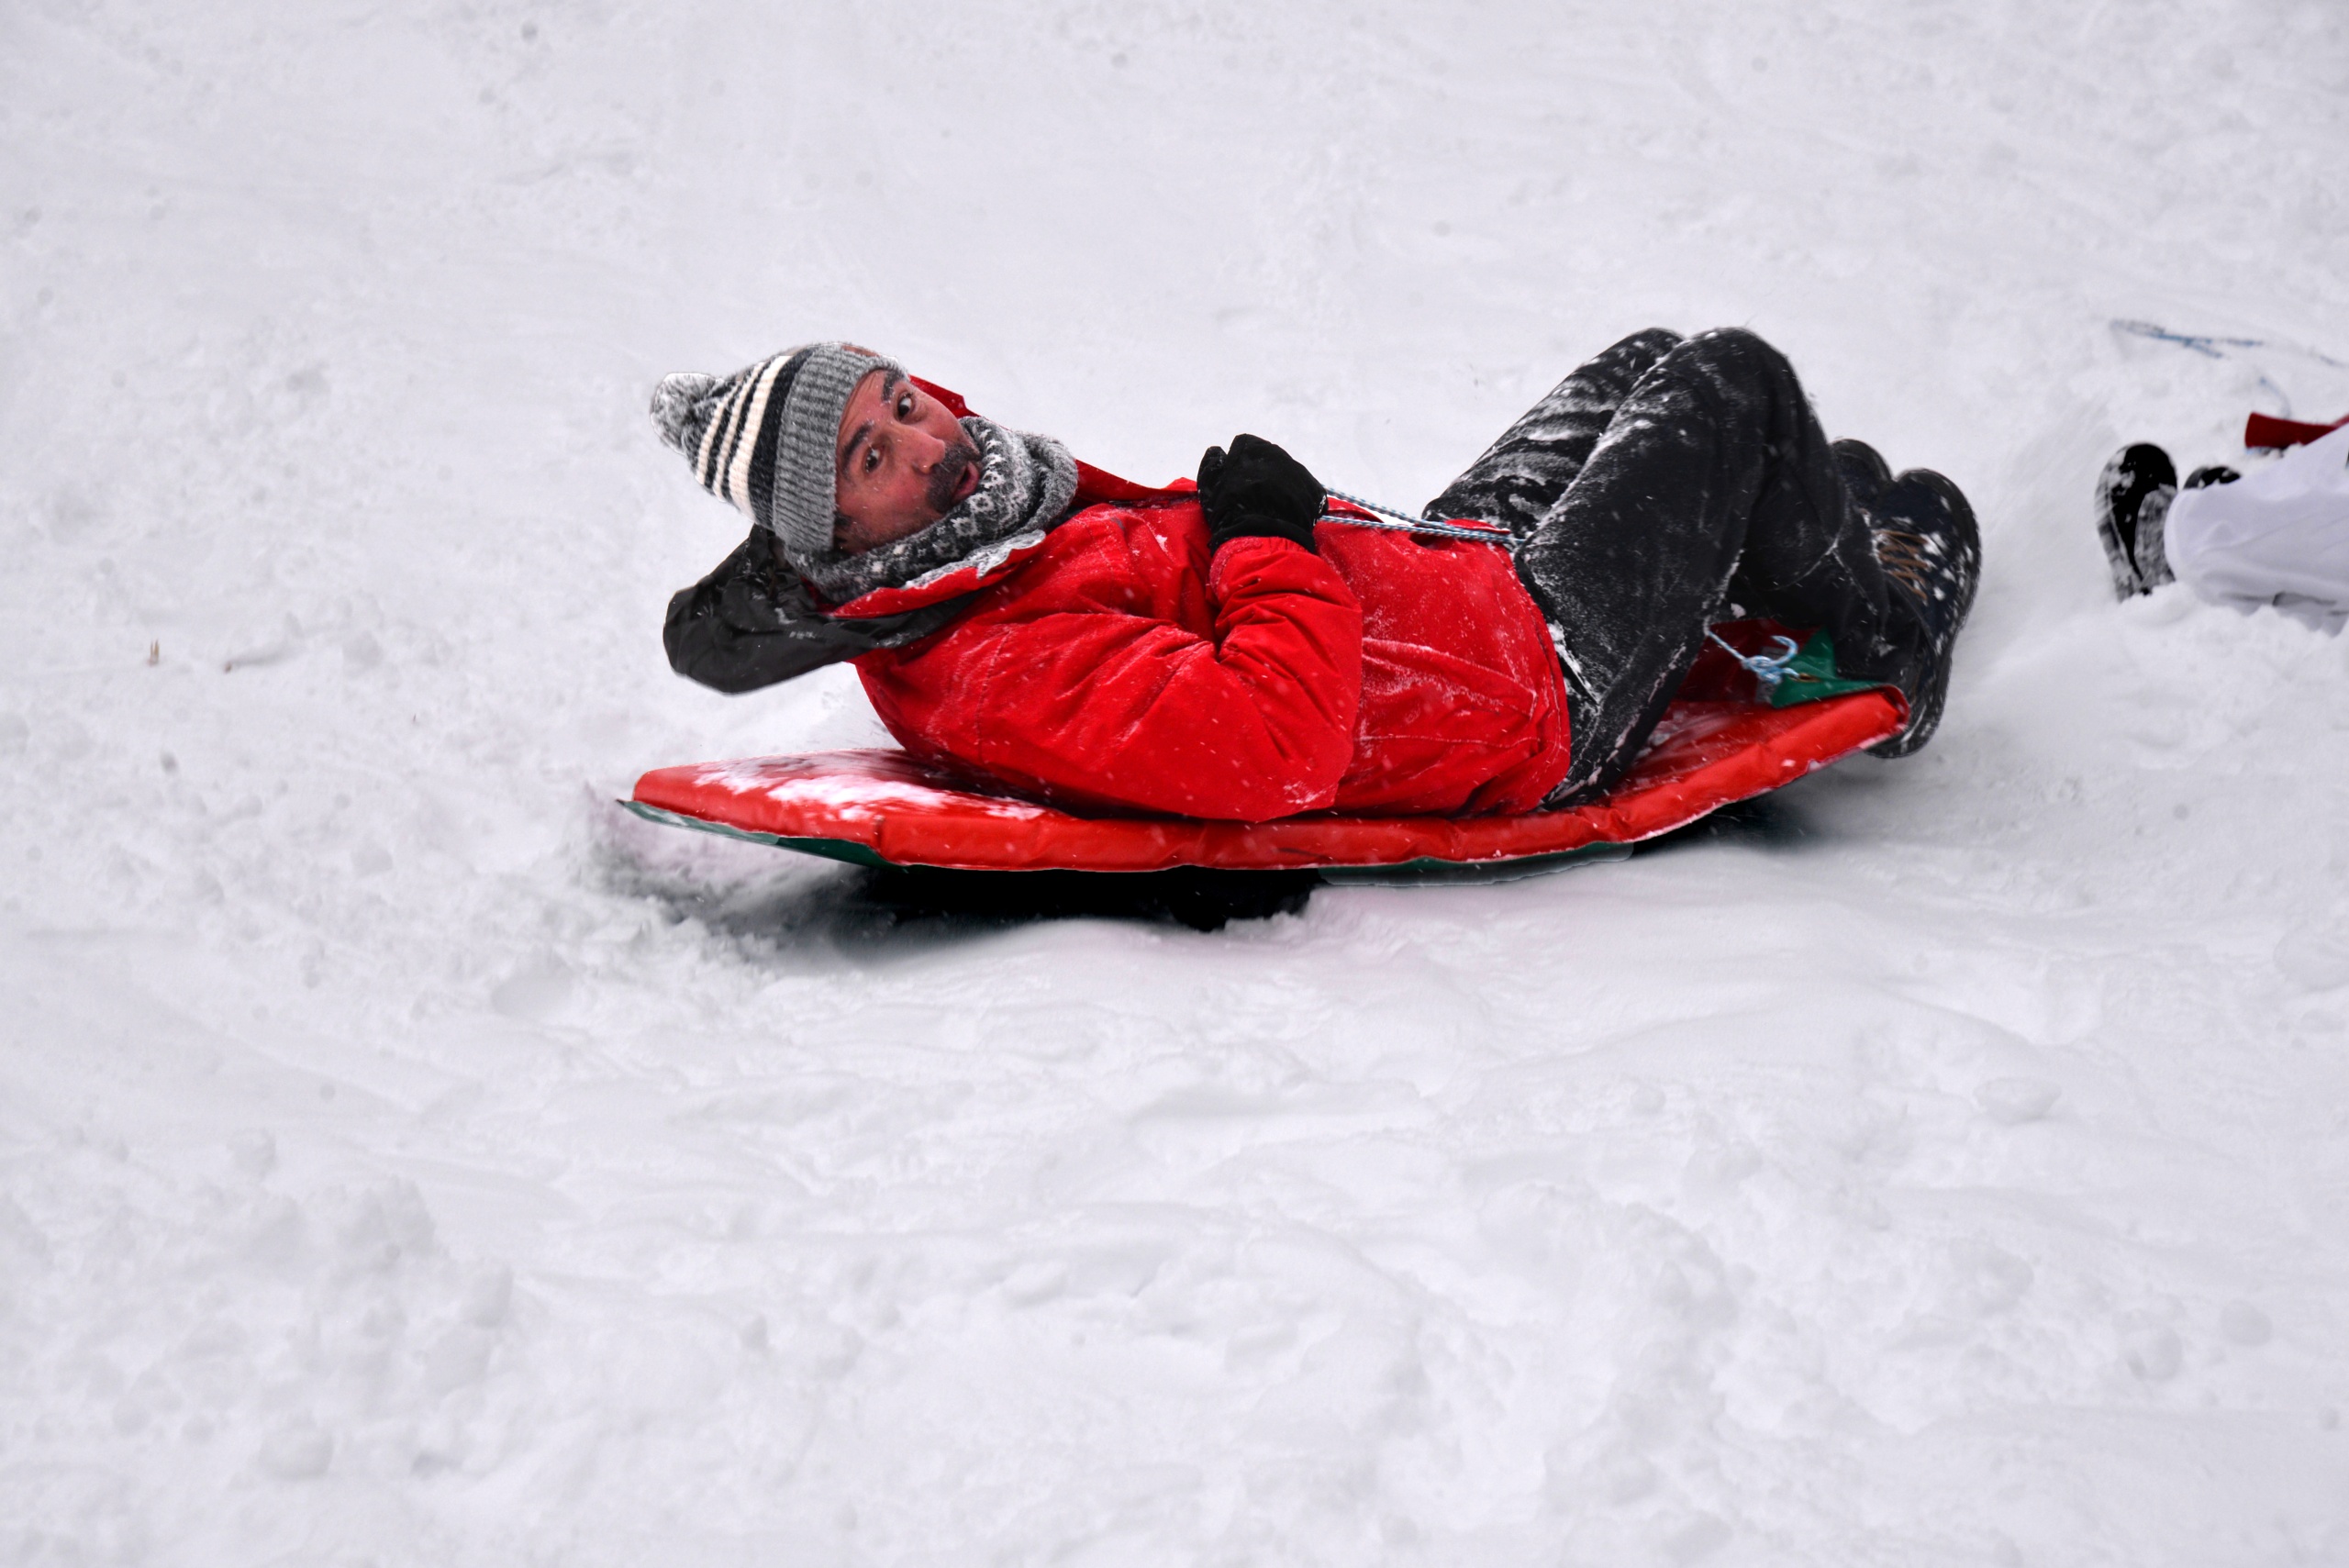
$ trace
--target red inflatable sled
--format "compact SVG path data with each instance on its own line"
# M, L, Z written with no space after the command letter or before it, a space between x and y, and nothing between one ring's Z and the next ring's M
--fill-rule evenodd
M1763 701L1748 677L1718 653L1701 661L1632 770L1606 798L1579 806L1504 817L1369 817L1316 814L1252 824L1163 817L1085 817L978 788L885 749L747 759L660 769L642 775L626 806L650 820L722 834L862 865L985 871L1155 872L1185 867L1241 871L1297 870L1390 875L1527 872L1568 860L1621 855L1631 843L1678 828L1724 806L1768 792L1900 730L1907 710L1897 693L1812 676L1833 694L1806 701L1804 664L1831 669L1831 651L1805 647L1789 680Z

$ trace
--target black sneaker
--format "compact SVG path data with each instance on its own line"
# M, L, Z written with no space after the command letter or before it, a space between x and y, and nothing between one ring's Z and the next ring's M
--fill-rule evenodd
M2097 522L2117 596L2124 600L2174 580L2161 548L2161 528L2178 487L2175 466L2165 450L2151 443L2137 443L2122 449L2107 463L2097 484Z
M1876 553L1892 587L1897 607L1914 617L1920 634L1905 676L1897 683L1909 700L1909 720L1901 733L1870 749L1873 755L1903 758L1924 747L1937 728L1944 705L1954 642L1973 604L1980 575L1981 551L1977 520L1961 490L1946 477L1931 470L1909 470L1887 485L1869 507Z
M1893 481L1888 465L1876 450L1866 442L1848 438L1831 442L1831 451L1845 483L1848 494L1865 509Z

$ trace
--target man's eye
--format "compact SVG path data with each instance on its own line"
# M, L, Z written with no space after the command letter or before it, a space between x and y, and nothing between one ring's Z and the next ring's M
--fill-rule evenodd
M880 456L876 449L868 446L862 459L862 465L864 473L869 474L876 471L880 462Z
M901 396L897 407L897 416L902 419L910 418L913 409L913 400L909 393Z

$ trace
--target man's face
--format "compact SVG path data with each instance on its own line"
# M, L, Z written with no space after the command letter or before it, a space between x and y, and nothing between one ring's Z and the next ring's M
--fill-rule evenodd
M837 547L855 554L894 541L923 529L972 493L981 477L977 450L952 414L908 380L887 371L874 371L859 383L844 411L838 437L836 483Z

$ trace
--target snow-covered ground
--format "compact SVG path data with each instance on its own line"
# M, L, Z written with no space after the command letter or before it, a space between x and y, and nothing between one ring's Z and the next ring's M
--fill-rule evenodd
M867 4L11 0L0 23L0 1563L2313 1564L2349 1548L2349 643L2164 595L2115 606L2087 519L2089 482L2121 439L2162 439L2187 464L2232 457L2243 412L2349 413L2349 22L2337 0L1581 5ZM1751 324L1792 354L1832 428L1951 472L1978 500L1989 566L1941 738L1915 762L1844 763L1722 827L1620 863L1501 886L1322 890L1301 913L1227 927L923 917L840 869L646 827L609 804L645 766L879 738L845 672L729 701L667 673L660 609L739 537L643 417L654 378L848 334L1138 478L1187 473L1204 443L1256 428L1346 489L1416 505L1578 357L1644 325ZM2116 317L2267 341L2223 359L2113 330Z

